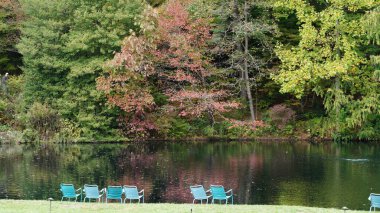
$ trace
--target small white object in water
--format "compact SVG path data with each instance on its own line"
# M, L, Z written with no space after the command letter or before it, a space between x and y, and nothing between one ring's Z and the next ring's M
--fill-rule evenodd
M343 158L343 160L355 162L366 162L370 160L368 159L351 159Z

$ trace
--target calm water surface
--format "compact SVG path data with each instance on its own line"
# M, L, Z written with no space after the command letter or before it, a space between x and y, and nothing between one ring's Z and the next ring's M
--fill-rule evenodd
M207 188L212 184L222 184L228 189L233 188L236 203L245 204L270 204L297 205L340 208L345 205L351 209L369 209L368 195L372 192L380 193L380 146L371 144L334 144L315 145L304 143L291 143L226 142L222 143L161 143L119 144L55 145L12 145L0 145L0 199L46 199L50 197L60 200L59 183L74 183L77 188L86 184L96 184L103 188L109 185L135 185L146 190L146 202L166 202L187 203L192 202L189 185L202 184Z

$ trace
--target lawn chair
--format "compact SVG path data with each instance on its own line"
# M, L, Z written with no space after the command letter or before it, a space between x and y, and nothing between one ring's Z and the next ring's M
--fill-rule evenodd
M123 189L125 194L124 204L128 198L129 199L131 204L132 200L138 200L139 204L140 202L141 197L144 204L144 189L139 192L136 186L130 186L126 185L122 187L124 188Z
M68 198L68 200L69 202L71 198L75 199L75 203L80 195L82 198L82 191L81 193L82 188L80 188L76 190L75 189L73 184L69 184L61 183L60 186L60 191L61 191L63 196L62 197L61 202L62 202L64 198ZM77 194L78 191L80 191L80 194Z
M100 203L100 199L101 197L103 202L103 196L105 193L105 188L100 191L97 185L90 185L86 184L84 185L84 189L83 191L85 192L84 203L86 200L86 198L90 200L89 201L90 203L91 199L95 199L99 201Z
M122 186L108 186L107 190L106 191L106 203L108 203L108 199L113 200L120 200L120 203L122 203L122 198L123 190Z
M370 211L371 213L372 208L373 208L375 212L376 208L380 208L380 194L371 193L369 198L368 198L371 202Z
M222 200L225 200L227 205L228 202L228 199L231 198L231 202L233 205L233 194L232 189L225 191L224 187L220 185L211 185L210 188L212 195L212 203L214 203L214 200L219 200L219 202L220 204ZM227 193L230 193L230 195L227 195Z
M194 198L193 201L193 205L195 202L195 200L200 200L202 205L202 201L205 200L206 200L206 204L208 204L208 199L213 196L205 194L210 192L210 190L205 191L204 187L201 185L193 185L195 186L190 186L191 192Z

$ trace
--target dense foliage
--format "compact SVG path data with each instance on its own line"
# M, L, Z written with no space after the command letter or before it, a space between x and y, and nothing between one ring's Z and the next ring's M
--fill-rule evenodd
M10 94L0 93L0 132L22 132L16 137L26 141L37 140L57 140L61 141L84 140L114 140L118 138L144 138L151 137L168 138L218 136L225 137L274 136L289 136L294 135L303 138L368 139L380 139L380 2L373 0L352 1L348 0L211 0L207 1L199 0L101 0L97 1L83 0L8 0L0 2L0 73L10 72L11 77L5 85Z

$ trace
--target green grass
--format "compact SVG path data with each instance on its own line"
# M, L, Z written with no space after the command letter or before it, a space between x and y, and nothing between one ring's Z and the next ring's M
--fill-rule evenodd
M310 207L294 206L259 205L221 205L217 204L213 205L198 204L194 205L190 204L129 204L107 203L109 204L101 203L82 203L66 202L52 201L52 213L64 213L79 212L84 213L88 212L111 213L125 212L132 213L144 213L148 212L159 213L191 213L191 208L193 213L224 213L228 212L237 213L318 213L343 213L343 211L338 209L314 208ZM9 213L32 213L49 212L49 201L10 200L0 200L0 212ZM356 212L368 212L366 211L347 211L347 213Z

